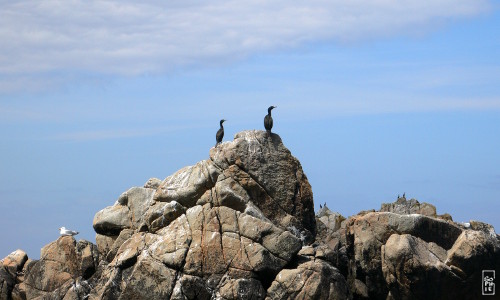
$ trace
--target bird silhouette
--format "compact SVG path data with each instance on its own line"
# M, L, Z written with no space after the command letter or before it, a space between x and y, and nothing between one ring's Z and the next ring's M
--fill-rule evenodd
M220 129L217 131L216 136L216 142L215 147L222 142L222 141L224 134L223 122L227 121L223 119L221 120L220 121Z
M268 109L268 114L265 116L264 121L264 126L266 130L270 135L271 131L271 130L273 126L273 120L271 114L271 110L277 107L275 106L270 106Z

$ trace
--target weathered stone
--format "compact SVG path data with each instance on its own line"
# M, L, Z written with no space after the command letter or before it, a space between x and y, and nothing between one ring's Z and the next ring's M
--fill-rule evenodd
M462 293L468 295L473 295L477 293L477 282L482 282L482 270L500 270L500 240L495 234L494 236L484 231L465 230L457 239L452 248L448 251L448 255L446 260L446 264L451 267L454 272L462 276L463 281L461 286Z
M341 223L346 219L340 214L335 212L331 212L326 205L322 208L321 208L317 215L317 216L322 223L329 229L334 232L335 231L341 228Z
M337 269L325 262L320 260L309 261L299 265L296 269L283 269L276 277L267 291L267 295L266 299L319 299L323 300L332 299L349 299L347 284L344 277L339 273Z
M264 131L249 130L238 133L232 142L224 143L210 150L210 159L221 169L228 170L234 180L245 189L251 200L273 223L278 224L283 228L294 226L301 231L305 229L314 234L315 229L315 220L311 188L299 162L283 144L279 136L275 134L269 135ZM294 218L288 218L289 224L282 223L286 214Z
M145 233L137 233L123 243L118 250L116 255L111 264L111 265L122 268L127 268L135 263L138 255L141 253L145 246Z
M420 214L432 217L437 217L436 212L436 207L433 205L425 202L421 203L418 200L414 199L407 200L405 197L400 197L393 203L382 203L380 211L383 212L389 212L401 214Z
M99 252L96 246L87 241L81 241L77 244L74 238L70 236L64 236L47 245L41 249L41 259L28 264L25 270L25 278L24 282L26 290L26 298L31 299L40 296L54 297L62 299L73 282L78 278L84 277L89 278L95 271L97 267L96 265L99 260Z
M199 277L183 274L177 282L174 288L172 293L171 300L207 300L211 299L211 292L204 280Z
M307 256L315 256L316 251L315 251L314 247L310 246L304 246L298 253L298 255Z
M182 268L192 239L191 235L191 231L185 215L178 218L168 226L160 231L157 235L149 235L147 242L146 248L150 256L163 263L170 268L178 270Z
M21 283L15 285L13 289L12 288L11 296L12 300L26 300L26 290L25 285L22 281ZM7 299L5 298L1 298L0 296L0 299Z
M90 278L96 271L99 264L100 255L96 245L95 245L88 241L84 240L79 240L76 245L76 251L78 255L80 263L79 268L81 276L85 279Z
M445 214L437 215L437 218L447 221L453 221L453 220L452 216L448 213L443 213Z
M472 230L481 231L492 237L496 237L496 233L493 226L489 224L482 222L474 220L472 220L468 223L470 224L470 229Z
M129 216L131 223L131 228L136 230L140 229L145 222L144 216L146 215L146 211L154 204L153 197L155 190L147 188L134 187L130 189L126 192L128 197L127 205L130 211Z
M273 255L268 249L264 248L261 244L253 242L253 241L242 236L241 240L244 247L244 250L248 257L249 263L252 271L274 274L286 265L287 261Z
M62 300L77 300L84 299L88 298L88 294L90 293L92 287L91 286L88 282L79 278L78 278L73 282L69 282L70 286L66 291ZM62 299L60 298L52 297L54 298L52 299ZM64 287L61 289L64 290Z
M432 243L428 243L421 239L408 234L399 235L394 233L381 248L382 267L382 271L392 296L397 299L456 299L461 298L460 288L461 280L443 260L446 256L446 250Z
M422 239L427 242L433 242L446 250L451 248L455 241L462 231L459 227L445 221L417 214L406 215L387 212L374 212L350 218L347 225L346 249L349 262L349 281L351 286L355 279L359 279L365 283L369 290L370 297L375 298L386 298L388 291L387 287L384 282L381 267L380 250L382 246L392 234L409 234Z
M124 242L130 238L131 238L134 233L134 230L130 229L123 229L118 236L114 240L108 251L105 256L107 262L111 262L114 258L115 257L118 250Z
M132 228L132 224L131 220L129 216L129 207L119 204L115 204L117 205L107 207L100 211L96 213L93 222L93 226L96 233L109 236L114 236L118 235L120 231L126 228Z
M257 280L253 278L241 278L239 279L230 279L225 281L220 288L217 296L222 299L235 300L256 300L265 298L266 292L261 283Z
M21 271L25 263L28 259L28 257L26 253L22 250L18 249L10 254L2 260L3 262L3 266L14 278L16 277L18 272Z
M190 207L194 206L197 200L204 194L206 190L210 189L214 186L220 171L210 160L204 160L193 166L188 166L178 171L165 179L155 193L154 198L157 201L161 201L165 202L176 201L186 207Z
M105 236L107 235L96 234L96 244L98 249L101 254L102 254L104 258L112 248L115 241L118 237L119 236Z
M9 272L1 263L0 266L0 299L2 300L6 300L10 298L12 290L14 287L15 283L15 279Z
M183 214L185 213L185 209L182 205L175 201L169 202L158 202L149 208L146 214L145 218L148 229L149 232L154 233L162 228L166 227L173 221Z
M121 293L119 299L142 299L146 300L159 299L169 299L175 284L177 272L169 268L148 256L141 255L134 266L130 275L126 280L126 284Z
M161 179L155 178L151 178L144 184L144 188L156 189L161 185L162 181Z
M219 206L226 206L238 211L243 212L245 209L247 204L250 200L249 196L245 189L235 180L231 176L231 170L225 170L219 177L215 186L213 190L216 196L213 200L214 205Z

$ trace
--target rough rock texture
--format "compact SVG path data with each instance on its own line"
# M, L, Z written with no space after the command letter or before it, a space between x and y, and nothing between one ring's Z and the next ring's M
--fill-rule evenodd
M225 171L224 178L232 178L233 184L241 186L247 193L235 193L235 198L241 197L241 201L250 200L264 213L265 217L284 229L294 228L305 235L314 234L315 228L315 218L313 204L313 199L311 187L303 171L300 163L283 144L280 137L275 134L268 135L265 131L245 131L236 134L234 141L229 143L224 143L219 147L210 149L210 159L217 166Z
M133 188L122 194L115 203L96 214L93 224L96 233L97 247L105 259L96 284L88 296L92 299L149 299L153 298L188 299L264 299L267 294L266 290L280 271L292 262L303 245L313 241L316 228L311 188L299 162L282 143L278 135L269 135L262 131L245 131L236 135L233 142L226 142L210 150L210 159L181 169L162 181L152 178L141 188ZM348 289L343 280L343 290Z
M407 200L405 196L398 198L396 202L392 203L382 203L380 211L383 212L391 212L401 214L419 214L428 216L433 217L437 217L436 211L436 207L433 205L425 202L421 203L418 200L414 199Z
M27 298L32 299L38 297L54 297L62 299L71 290L78 294L75 290L81 285L80 282L90 278L95 272L99 263L99 254L95 245L87 241L79 241L78 244L72 236L64 236L42 248L40 260L33 261L26 267L24 283Z
M327 228L333 232L334 232L341 228L342 224L342 222L346 219L340 214L335 212L331 212L327 206L325 204L325 206L321 208L317 215L317 217Z
M394 203L382 205L381 211L367 210L347 219L324 206L314 217L312 191L299 163L283 145L279 136L261 131L246 131L237 134L233 142L225 142L210 150L210 158L182 169L162 180L153 177L142 187L134 187L121 194L114 204L96 213L93 223L96 234L96 245L86 241L75 241L73 237L62 237L42 248L40 260L30 260L24 252L17 250L2 260L0 267L0 299L62 299L66 300L89 299L299 299L476 299L480 297L481 271L485 269L500 269L500 241L492 226L478 221L460 224L452 222L451 216L438 216L433 205L400 198Z
M383 205L383 209L396 212L364 212L347 219L346 230L347 280L354 298L389 299L455 299L459 298L472 299L478 298L481 292L478 288L481 284L481 271L485 269L498 269L500 258L500 240L490 225L477 222L468 230L461 224L455 223L450 220L444 220L435 214L435 208L426 209L418 208L417 201L404 202L399 199L395 204ZM405 214L408 205L426 214ZM338 248L341 249L344 241L342 239Z
M325 262L318 259L319 260L310 261L300 264L296 269L286 269L281 271L276 277L269 289L266 299L348 299L349 295L345 279L336 268Z

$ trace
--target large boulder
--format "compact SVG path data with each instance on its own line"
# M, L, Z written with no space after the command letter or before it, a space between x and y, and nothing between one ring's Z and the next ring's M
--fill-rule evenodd
M154 204L153 197L155 193L155 189L147 188L134 187L123 193L118 199L113 206L107 207L96 214L93 221L93 227L98 234L109 236L118 236L123 229L142 230L147 226L145 218L147 210Z
M460 274L454 273L453 269L445 264L447 255L447 251L436 244L432 242L427 242L417 237L407 234L400 235L396 234L392 234L385 244L381 248L381 257L382 271L390 293L396 299L457 299L462 298Z
M319 211L317 215L317 219L325 225L332 233L336 231L341 228L342 224L346 219L340 214L336 212L332 212L325 204Z
M165 179L160 185L156 191L154 197L155 201L161 201L166 202L177 201L182 205L188 207L195 205L197 201L206 191L214 186L221 170L210 160L204 160L193 166L188 166L183 168Z
M11 294L16 282L15 283L15 278L10 274L7 268L5 268L1 263L0 265L0 299L9 299L11 298Z
M25 286L27 299L32 299L38 297L53 297L62 299L72 287L79 287L86 284L79 284L94 275L99 263L99 253L95 245L87 241L79 241L78 244L72 236L64 236L42 248L40 260L32 261L27 267L25 271L25 278L23 282ZM78 294L74 288L72 291Z
M88 297L98 299L132 298L136 299L155 298L190 299L217 297L223 299L263 299L266 295L266 289L281 270L293 260L303 245L312 242L315 231L315 223L311 188L301 168L300 164L283 145L279 136L257 131L248 131L237 134L233 142L226 142L210 150L210 159L181 169L162 181L151 178L142 188L133 188L122 194L113 205L97 212L93 224L97 234L97 247L106 260L100 278ZM195 287L196 291L190 291L188 287Z
M210 150L210 158L216 166L224 170L228 170L226 177L230 177L245 190L249 198L264 214L271 221L284 229L293 228L309 237L315 232L315 219L311 187L303 171L300 163L283 144L280 137L274 133L270 135L264 131L249 130L238 133L232 142L223 143L217 147Z
M432 217L437 217L436 211L436 207L433 205L425 202L421 203L418 200L414 199L407 200L405 196L399 198L393 203L382 203L380 211L383 212L391 212L401 214L420 214Z
M313 260L300 264L296 269L285 269L280 272L272 283L268 290L266 299L315 299L319 300L342 299L349 299L349 294L345 278L340 274L338 270L322 260Z
M238 295L237 291L240 287L250 293L257 291L259 295L264 295L260 282L271 280L283 267L289 263L302 246L300 239L269 222L235 210L228 207L213 207L209 204L193 206L166 227L154 233L138 232L122 244L102 278L107 288L100 290L96 288L94 296L110 294L125 298L144 299L149 298L170 297L181 274L188 275L206 289L225 296ZM141 286L148 291L143 293L145 298L139 297L141 289L131 286L142 277ZM160 289L153 284L157 274L164 281ZM147 267L152 268L151 274L146 273ZM257 290L245 287L254 287L258 286ZM114 281L114 285L108 284Z
M25 274L28 267L33 262L23 250L18 249L10 254L0 262L0 299L10 299L17 300L26 299L26 290L24 282Z

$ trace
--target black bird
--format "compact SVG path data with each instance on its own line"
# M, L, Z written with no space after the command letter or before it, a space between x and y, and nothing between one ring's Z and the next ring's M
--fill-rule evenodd
M223 122L227 121L223 119L221 120L220 121L220 129L217 131L216 136L216 142L215 147L222 142L222 141L224 134Z
M322 206L320 203L320 208L321 210Z
M273 126L273 120L271 114L271 110L277 107L275 106L270 106L268 109L268 114L265 116L264 121L264 126L266 130L270 135L271 131L271 130Z

